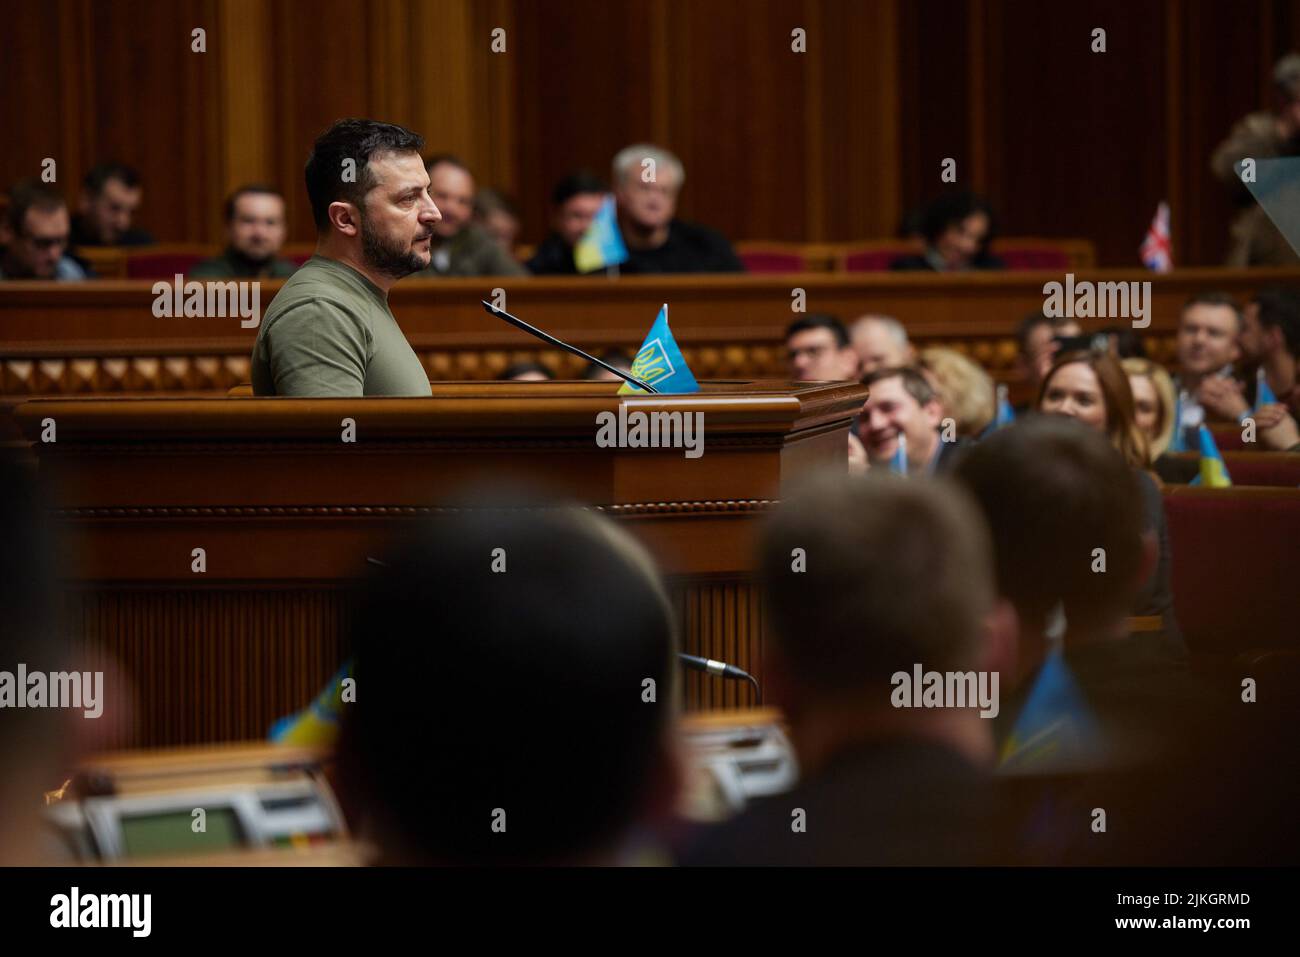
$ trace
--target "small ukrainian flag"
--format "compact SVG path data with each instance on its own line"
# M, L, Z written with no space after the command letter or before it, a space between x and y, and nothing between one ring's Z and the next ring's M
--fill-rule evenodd
M1221 488L1233 486L1223 458L1208 427L1202 424L1199 428L1200 462L1200 474L1189 484L1193 484L1211 488Z
M1099 766L1107 759L1107 742L1098 722L1069 668L1061 651L1051 651L1034 681L1025 703L1001 749L999 773L1015 775L1064 772Z
M1258 370L1257 377L1257 386L1255 411L1258 411L1262 406L1277 403L1277 398L1267 381L1263 367Z
M906 435L901 431L897 437L896 446L896 450L890 462L889 468L890 472L904 476L908 475L908 464Z
M344 681L353 677L353 663L349 659L308 707L297 713L277 720L268 734L271 741L282 744L315 747L332 747L337 741L342 713Z
M629 255L621 234L617 221L615 200L613 194L608 194L587 230L575 246L574 253L575 266L579 273L588 273L625 262Z
M700 392L699 386L676 343L668 324L667 304L664 304L635 359L630 371L633 376L652 386L661 393L679 394ZM625 381L619 389L618 394L644 393L644 390Z

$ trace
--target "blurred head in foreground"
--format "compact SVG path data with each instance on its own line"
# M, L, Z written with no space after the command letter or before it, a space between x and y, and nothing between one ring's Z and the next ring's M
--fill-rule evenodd
M346 717L339 761L343 790L360 811L362 838L378 844L383 863L612 863L634 828L670 811L679 781L672 746L676 664L671 611L652 561L634 539L603 517L576 509L470 509L443 514L420 526L398 546L362 601L354 632L358 701Z
M1003 628L1010 616L995 607L988 534L967 495L945 482L908 482L887 474L865 479L825 476L785 501L765 528L761 541L761 573L769 598L773 640L767 672L771 699L786 710L804 771L813 773L840 748L862 737L935 733L978 762L986 757L992 736L976 710L906 710L891 704L891 676L920 664L928 671L975 671L994 668L1010 635Z
M1020 675L1036 670L1047 651L1048 618L1060 604L1067 624L1065 646L1121 636L1130 607L1154 557L1154 543L1143 539L1143 504L1135 473L1098 430L1063 416L1033 416L996 432L972 447L955 466L954 477L972 492L991 530L998 591L1015 606L1020 622ZM1097 548L1105 549L1105 574L1094 571Z

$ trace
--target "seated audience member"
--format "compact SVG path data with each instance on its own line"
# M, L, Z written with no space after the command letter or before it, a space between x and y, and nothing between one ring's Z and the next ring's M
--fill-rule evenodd
M1124 358L1121 365L1127 375L1134 404L1134 417L1136 425L1148 441L1150 457L1153 462L1167 451L1173 438L1176 401L1173 383L1169 373L1161 366L1144 358Z
M1107 351L1075 351L1059 356L1041 387L1037 408L1040 412L1071 417L1106 436L1128 466L1136 472L1145 510L1144 528L1157 544L1157 561L1150 577L1145 580L1131 612L1135 616L1160 619L1158 626L1167 637L1172 650L1182 651L1182 638L1175 619L1170 581L1170 562L1167 525L1159 486L1149 470L1152 463L1149 444L1136 422L1133 396L1127 376L1118 360Z
M149 245L155 242L150 234L132 226L132 220L142 201L142 187L138 173L132 168L120 163L111 162L98 164L88 172L84 179L78 214L72 221L71 240L74 248L86 246L130 246Z
M493 189L483 188L478 191L474 199L474 222L478 225L509 255L513 257L520 229L520 223L517 211L513 203L505 196Z
M958 437L978 438L994 420L996 409L996 393L993 380L978 364L955 350L943 348L926 348L920 354L919 367L937 392L946 416L952 416Z
M1300 54L1289 53L1275 64L1273 76L1278 103L1275 109L1250 113L1239 121L1212 155L1211 167L1216 177L1224 184L1240 211L1230 226L1229 248L1225 265L1238 267L1295 265L1300 257L1256 201L1241 176L1241 162L1249 157L1256 161L1300 155Z
M1274 801L1250 792L1261 784L1252 761L1238 761L1235 753L1253 743L1220 734L1224 718L1255 710L1240 704L1240 689L1232 686L1221 698L1201 684L1155 635L1130 632L1126 619L1156 551L1150 531L1145 531L1139 478L1101 434L1058 416L1029 416L977 443L957 465L953 476L973 493L992 534L998 594L1014 605L1018 621L1018 664L1007 674L997 726L1001 747L1000 777L1004 804L1016 827L1021 860L1027 864L1209 862L1223 850L1217 830L1228 827L1238 836L1249 831L1233 820L1248 815L1249 805L1273 809ZM1105 833L1090 827L1098 807L1107 810ZM1227 783L1248 767L1252 776L1248 788ZM1104 574L1094 570L1098 548L1107 556ZM1284 749L1294 766L1294 746L1289 740ZM1228 853L1241 858L1239 845Z
M1075 320L1067 318L1051 318L1039 312L1029 314L1022 322L1017 331L1018 352L1017 363L1020 371L1032 394L1036 395L1061 346L1060 338L1082 335L1082 329ZM1029 411L1032 405L1028 404L1016 408L1017 414Z
M743 272L744 267L728 241L720 234L708 228L677 219L675 214L679 194L685 179L684 166L676 156L664 149L646 144L628 146L616 155L613 162L613 181L620 227L630 258L619 268L626 273L680 273Z
M501 379L505 381L550 381L556 379L547 367L538 362L525 361L513 364L503 372Z
M626 372L630 372L635 358L624 350L619 348L612 348L600 353L597 357L607 364ZM589 363L583 372L582 379L588 381L625 381L607 369L595 363Z
M552 194L551 232L538 247L534 255L527 263L527 267L534 275L577 275L573 254L575 246L591 225L609 191L604 181L584 170L565 177L556 186Z
M429 191L442 217L435 229L431 263L417 275L423 277L447 276L456 277L527 275L525 268L506 251L479 225L473 221L475 189L475 182L470 172L460 160L451 155L441 154L430 157L425 163L430 182Z
M859 358L859 375L865 375L882 368L894 368L912 364L915 359L915 352L901 323L892 317L876 315L865 315L854 321L850 328L850 341Z
M1140 335L1129 326L1110 325L1102 329L1100 335L1107 336L1109 349L1118 359L1125 360L1131 358L1146 359L1146 350Z
M381 864L614 864L626 861L635 832L670 817L681 777L675 754L676 651L671 607L648 552L612 521L580 509L482 508L441 515L421 526L397 547L364 596L353 633L357 685L365 690L346 710L339 749L340 790L360 815L359 838L377 847Z
M256 396L342 397L353 396L426 396L431 394L427 373L388 307L388 291L400 279L429 265L432 233L441 216L429 193L429 178L418 154L424 139L403 127L365 119L338 120L317 138L305 169L306 185L317 233L316 253L286 281L267 308L254 342L251 365L252 386ZM345 159L357 163L355 181L338 176Z
M1238 342L1244 367L1249 372L1261 370L1270 389L1281 404L1286 405L1294 412L1300 413L1300 300L1293 293L1278 289L1260 290L1242 311L1242 324ZM1247 397L1253 405L1256 401L1256 382L1248 376Z
M856 480L827 476L781 504L761 533L760 574L766 590L772 631L765 657L766 699L785 713L801 777L792 792L754 799L737 818L701 832L683 856L685 863L713 865L960 865L990 862L1005 850L994 828L992 722L973 700L967 706L922 708L899 700L898 672L987 673L1002 670L1014 643L1014 614L994 597L987 532L962 490L937 483L899 481L887 476ZM807 555L806 569L791 566L794 554Z
M850 343L847 331L837 317L821 314L810 314L794 321L786 330L785 341L790 379L797 381L850 381L858 377L858 358Z
M16 183L9 193L6 223L7 245L0 252L0 279L38 279L68 281L88 279L88 272L66 253L69 242L69 215L64 197L54 187L33 178Z
M1242 318L1236 300L1224 293L1201 293L1189 300L1182 310L1176 340L1178 367L1175 383L1181 419L1174 427L1184 429L1184 440L1188 448L1196 448L1196 427L1207 420L1240 421L1250 410L1242 383L1235 378L1233 366L1240 354L1238 342L1242 329Z
M285 204L281 193L271 186L249 185L236 190L227 200L225 210L227 246L222 255L199 262L187 274L195 278L287 278L298 268L294 263L278 257L287 235Z
M858 420L858 435L866 450L869 468L899 470L900 439L906 446L906 475L931 475L947 471L966 441L955 436L948 442L941 433L944 410L937 393L920 371L912 367L877 370L861 381L871 389Z
M948 272L952 271L1005 269L1003 261L989 252L988 248L996 230L992 209L985 200L970 193L955 193L940 198L927 207L922 217L921 230L926 246L924 253L901 257L890 265L892 270Z

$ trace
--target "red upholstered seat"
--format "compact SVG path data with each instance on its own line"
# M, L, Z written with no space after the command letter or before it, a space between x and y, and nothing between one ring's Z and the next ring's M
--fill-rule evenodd
M1286 488L1295 488L1300 485L1300 453L1249 451L1225 451L1221 450L1227 470L1234 486L1270 486ZM1200 459L1197 452L1174 453L1172 457L1188 463L1187 475L1195 474L1193 464Z
M1231 450L1245 450L1245 444L1242 439L1242 426L1235 424L1230 425L1210 425L1210 430L1217 446L1222 453Z
M753 250L738 250L738 256L749 273L784 273L805 271L805 261L803 256L797 253L788 252Z
M997 255L1005 262L1007 270L1043 270L1068 271L1072 264L1069 256L1061 248L1026 245L1024 246L1000 246L997 250Z
M162 251L155 253L131 253L126 259L126 279L171 279L177 274L185 275L195 264L212 255L212 253Z
M905 256L914 254L919 250L915 243L900 243L896 248L878 248L846 252L840 260L840 268L846 272L865 272L888 271L895 260Z
M1199 654L1233 655L1253 649L1282 648L1300 649L1300 608L1296 603L1295 576L1300 556L1300 490L1275 488L1205 489L1172 485L1163 490L1171 553L1171 578L1176 614L1190 650Z

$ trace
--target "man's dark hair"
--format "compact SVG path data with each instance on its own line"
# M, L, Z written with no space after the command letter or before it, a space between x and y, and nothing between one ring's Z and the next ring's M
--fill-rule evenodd
M608 184L601 178L586 170L581 170L563 177L555 186L551 198L552 202L557 208L575 196L585 194L604 194L609 192Z
M431 173L434 167L441 164L446 164L462 170L468 173L470 171L468 167L459 157L454 154L448 153L438 153L428 156L424 161L426 171Z
M1127 615L1138 588L1142 558L1143 502L1137 476L1103 434L1069 417L1033 415L995 433L973 446L954 467L954 477L972 492L992 532L998 592L1012 603L1027 627L1042 629L1049 613L1061 602L1071 632L1085 634L1110 627ZM1106 573L1093 572L1097 548L1104 549Z
M15 236L23 235L26 215L29 210L51 211L66 207L66 201L60 191L52 185L35 178L28 178L15 183L9 192L6 216L9 227Z
M1251 301L1258 306L1257 312L1259 323L1265 329L1281 328L1287 351L1293 356L1300 357L1300 299L1293 292L1277 288L1271 288L1258 291Z
M625 371L630 371L635 358L625 350L615 347L603 351L597 357L608 364ZM583 372L582 380L598 380L607 374L607 370L595 363L588 363Z
M366 119L344 119L336 122L316 139L305 169L306 186L316 227L323 232L329 225L328 209L331 203L338 201L350 202L364 212L365 195L377 184L369 165L370 159L392 153L420 152L425 142L420 135L397 125ZM355 182L348 182L343 179L344 161L349 159L355 162Z
M513 364L506 368L501 375L499 379L508 381L527 373L541 373L549 380L553 380L555 377L551 370L539 362L533 361L522 361Z
M893 378L900 378L906 392L910 395L922 406L939 399L938 394L925 376L917 368L909 366L876 369L861 379L861 384L869 387L881 381Z
M140 175L134 168L119 162L105 162L96 165L87 172L83 179L83 185L85 189L91 196L98 197L109 180L116 179L128 188L137 188L140 184Z
M280 190L272 186L261 184L248 184L238 188L227 198L224 209L225 221L228 224L233 221L236 211L238 200L245 195L274 195L283 201L284 197Z
M786 330L784 339L787 341L797 333L804 331L823 328L831 331L836 343L836 347L841 349L849 346L850 342L849 334L843 324L837 317L827 314L808 314L794 321Z
M1027 315L1018 325L1016 335L1019 352L1023 355L1028 356L1029 339L1035 329L1045 324L1055 330L1075 321L1067 316L1049 317L1041 311L1035 311Z
M824 474L786 499L766 523L760 536L760 570L782 663L806 691L871 696L882 706L889 700L890 676L920 663L928 670L963 671L979 667L977 648L980 623L994 600L988 535L968 495L946 481L907 481L886 475L858 479Z
M1117 325L1110 325L1103 328L1100 334L1109 336L1115 356L1120 359L1133 358L1146 358L1146 350L1141 336L1129 326Z
M982 252L994 237L996 232L996 218L991 206L985 199L969 192L956 192L941 196L927 206L921 220L921 232L928 245L933 245L950 226L958 224L975 213L982 213L988 218L989 228L981 247Z
M676 669L672 611L647 552L608 519L580 509L521 507L518 495L497 495L492 501L509 501L512 507L454 509L417 527L390 555L360 604L353 633L358 702L348 706L341 746L343 787L392 841L389 850L419 861L450 863L532 863L583 860L613 847L642 813L671 728ZM506 829L493 831L499 808Z
M1235 297L1228 293L1220 291L1208 291L1195 294L1186 301L1182 308L1182 314L1195 305L1200 305L1230 308L1235 316L1238 332L1242 327L1242 321L1241 306Z

